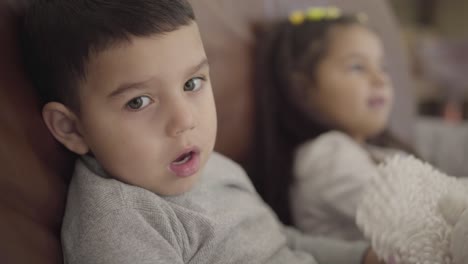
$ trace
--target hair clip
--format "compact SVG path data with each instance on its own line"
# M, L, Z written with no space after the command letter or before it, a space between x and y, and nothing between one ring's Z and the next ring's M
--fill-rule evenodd
M289 15L289 20L292 25L300 25L304 23L304 21L314 21L331 20L339 18L342 16L342 12L339 8L335 7L327 7L325 8L321 7L316 8L310 8L305 11L299 10L294 11ZM355 15L355 16L359 23L366 24L369 19L365 13L361 12Z
M305 20L312 21L319 21L327 19L335 19L340 17L342 13L340 9L336 7L320 7L316 8L310 8L305 11L297 10L291 13L289 17L289 21L294 25L301 25Z
M305 14L301 11L295 11L291 13L289 17L289 21L294 25L298 25L302 24L305 20Z
M313 21L319 21L326 17L327 13L327 10L324 8L309 8L306 12L306 16L308 20Z

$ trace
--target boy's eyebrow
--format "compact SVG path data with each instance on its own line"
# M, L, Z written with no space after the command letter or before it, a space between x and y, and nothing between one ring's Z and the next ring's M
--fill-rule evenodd
M152 78L151 79L139 82L129 83L125 83L121 84L118 88L110 93L110 94L106 97L111 98L124 93L129 90L136 89L142 89L146 83L150 81Z
M117 89L111 92L108 96L108 98L111 98L123 93L124 93L129 90L136 89L142 89L147 82L151 81L152 77L151 79L139 82L121 84ZM187 75L189 76L194 74L204 67L208 66L208 62L207 58L203 58L200 63L193 67L189 70Z
M204 67L209 65L208 60L206 57L204 58L195 66L191 68L188 72L187 76L193 75L194 74Z

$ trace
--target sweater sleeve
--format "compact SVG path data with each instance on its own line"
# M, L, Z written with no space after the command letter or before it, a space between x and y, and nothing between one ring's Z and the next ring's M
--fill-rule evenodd
M307 233L317 233L315 228L323 228L323 232L336 232L347 223L354 225L355 212L364 186L377 172L377 168L364 148L346 135L339 132L330 132L301 146L297 152L294 167L295 178L291 190L291 205L294 222L301 230Z
M285 227L284 229L287 239L288 246L295 250L301 250L310 254L313 255L319 264L333 263L334 264L362 264L366 252L370 246L368 243L360 241L352 242L323 237L318 237L306 235L290 227Z
M64 249L64 256L67 264L97 263L104 264L131 264L135 263L144 264L149 264L184 263L180 252L155 229L148 223L144 217L134 210L130 209L117 210L108 214L103 217L83 234L80 234L81 239L80 243L76 243L74 248Z

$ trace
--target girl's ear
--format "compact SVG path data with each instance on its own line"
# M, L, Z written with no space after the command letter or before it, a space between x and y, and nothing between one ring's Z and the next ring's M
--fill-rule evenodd
M300 72L293 72L291 75L291 93L292 91L291 98L302 107L304 107L308 100L310 94L310 90L312 90L310 86L312 85L310 79L304 74Z
M77 116L65 106L63 104L55 102L51 102L44 105L42 113L43 119L46 125L53 136L67 148L71 151L79 155L84 155L90 150L79 130L79 125Z

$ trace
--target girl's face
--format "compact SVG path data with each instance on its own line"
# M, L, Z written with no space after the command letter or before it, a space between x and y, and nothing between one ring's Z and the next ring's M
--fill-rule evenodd
M393 90L391 81L384 68L384 54L382 44L375 34L361 25L351 25L347 26L336 26L330 30L329 35L330 40L327 55L318 65L315 75L315 82L307 90L306 107L313 118L330 127L344 131L357 140L361 141L382 131L386 126L393 99Z

